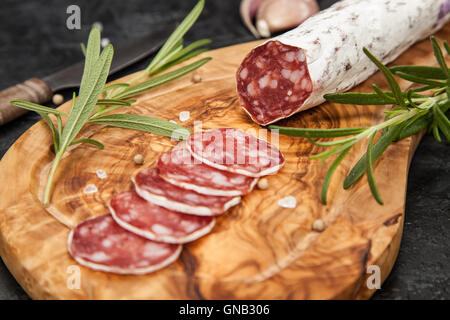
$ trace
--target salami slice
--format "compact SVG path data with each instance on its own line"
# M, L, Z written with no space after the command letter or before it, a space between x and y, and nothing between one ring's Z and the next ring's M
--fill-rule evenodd
M344 0L313 16L291 31L274 38L252 50L242 62L236 74L237 90L241 105L256 123L266 125L324 102L323 94L346 91L365 80L377 70L376 66L362 53L365 46L385 64L392 61L413 44L435 32L450 20L450 0L435 0L431 1L417 0L392 0L388 1L372 0Z
M179 148L181 149L175 149L170 152L162 154L158 162L157 166L160 176L165 180L173 184L178 185L186 189L193 190L201 194L221 196L238 196L247 194L252 190L258 179L250 177L217 169L207 165L195 159L187 149Z
M141 171L132 179L136 187L136 192L144 199L155 204L166 208L172 210L188 214L203 216L214 216L219 215L240 202L240 197L229 197L215 196L200 194L194 191L185 189L170 183L161 178L156 168L150 168Z
M138 196L135 191L129 191L114 196L109 205L112 216L117 223L125 229L136 234L151 240L168 243L184 243L196 240L210 232L214 226L216 220L212 217L204 217L185 214L167 209L149 202Z
M194 158L212 167L222 170L252 177L259 177L270 174L274 174L283 166L285 161L283 156L279 149L266 141L259 139L240 130L231 128L223 128L201 132L197 132L189 136L186 142L186 146Z
M95 270L121 274L144 274L152 272L162 268L170 264L176 260L181 252L182 246L177 244L162 243L149 240L128 231L119 226L109 214L105 214L85 221L81 223L70 232L68 238L68 250L72 257L80 264Z

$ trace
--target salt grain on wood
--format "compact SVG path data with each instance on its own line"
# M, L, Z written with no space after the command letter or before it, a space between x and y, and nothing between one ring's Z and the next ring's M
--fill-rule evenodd
M295 208L297 204L297 202L296 198L292 196L288 196L288 197L283 198L278 201L278 205L281 207L286 208Z
M86 194L92 194L97 192L98 191L97 187L93 184L88 184L88 186L87 184L83 190L83 193Z
M110 42L109 38L102 38L101 41L101 47L103 48L110 44Z
M107 178L107 175L105 171L101 169L99 169L96 171L96 175L97 175L99 179L103 179Z
M179 120L182 122L187 121L190 117L190 112L188 111L183 111L181 112L180 112L179 116Z

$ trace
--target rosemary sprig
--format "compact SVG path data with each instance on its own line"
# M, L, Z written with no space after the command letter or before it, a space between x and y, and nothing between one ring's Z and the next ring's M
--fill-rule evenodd
M327 192L332 175L343 159L355 144L363 140L368 140L367 151L348 174L344 182L344 189L350 188L366 173L372 194L378 203L383 204L381 196L376 184L373 171L373 164L379 157L393 142L398 141L413 135L425 129L433 134L437 141L441 142L441 132L448 143L450 140L450 120L446 114L450 107L450 70L447 65L441 47L435 38L431 36L431 41L435 57L439 67L423 66L396 66L389 69L384 65L368 50L364 47L364 52L379 69L383 74L391 90L383 92L378 86L373 85L374 93L344 93L328 94L324 96L327 101L343 104L376 105L395 105L390 111L386 111L386 118L384 122L370 127L355 128L321 129L282 127L273 125L268 127L288 136L307 138L311 143L324 147L331 147L331 149L316 155L311 156L312 159L325 159L333 155L337 155L326 174L322 189L321 198L322 203L327 204ZM394 76L394 74L415 84L419 84L424 86L403 92ZM319 142L312 139L316 138L330 138L347 136L347 138L326 142ZM449 55L450 47L445 40L442 44ZM418 94L429 90L430 95ZM381 133L379 138L374 142L377 133Z
M113 56L113 45L108 45L101 52L100 45L100 31L95 27L91 30L88 41L87 46L82 45L85 60L85 64L78 97L73 93L72 106L69 114L58 110L21 100L10 101L13 105L36 112L40 115L48 126L53 138L53 148L55 155L47 181L44 194L43 205L47 206L50 201L54 177L60 162L68 147L76 144L87 143L100 148L104 148L103 144L96 140L88 138L77 138L84 127L88 123L106 125L122 128L139 130L184 140L190 133L188 129L168 121L136 114L110 114L118 108L131 106L136 100L131 98L181 77L195 70L208 62L212 58L204 58L185 66L163 74L158 74L205 51L199 48L210 43L209 39L199 40L184 48L182 44L184 36L199 16L204 6L204 0L200 0L194 8L169 38L150 63L148 67L129 82L105 85ZM152 75L150 79L138 83L138 80ZM67 119L64 126L62 119L63 117Z

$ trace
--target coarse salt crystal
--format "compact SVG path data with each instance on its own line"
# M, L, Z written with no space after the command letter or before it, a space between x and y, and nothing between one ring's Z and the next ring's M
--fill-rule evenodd
M101 33L103 30L103 24L100 22L94 22L92 25L92 27L97 27Z
M101 41L101 47L103 48L109 45L110 43L110 42L109 38L102 38Z
M169 122L174 123L172 124L177 124L175 120L169 120Z
M295 208L297 204L297 202L296 198L292 196L288 196L288 197L283 198L278 201L278 205L281 207L286 208Z
M92 194L97 192L98 191L97 187L93 184L88 184L88 186L87 184L83 190L83 193L86 194Z
M179 116L179 120L183 122L188 120L190 117L190 112L188 111L183 111L181 112L180 112Z
M105 171L101 169L99 169L96 171L96 175L97 175L99 179L103 179L107 178L107 175Z

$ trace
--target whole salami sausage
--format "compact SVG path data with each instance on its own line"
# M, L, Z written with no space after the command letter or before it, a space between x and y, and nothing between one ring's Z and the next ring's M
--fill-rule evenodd
M392 61L413 44L435 32L450 20L450 0L343 0L303 22L299 27L268 41L252 50L242 62L236 74L237 90L241 105L256 123L266 125L324 102L323 94L346 91L365 80L377 70L376 66L365 56L362 49L366 47L385 64Z
M134 190L115 195L111 200L109 204L110 211L114 219L119 225L125 229L148 239L161 242L172 243L186 243L197 239L205 235L211 231L215 223L214 217L205 217L185 214L167 209L149 202L138 196Z
M176 260L181 252L182 246L177 244L170 244L151 241L126 230L119 226L108 213L85 221L81 223L70 232L68 238L68 250L72 257L80 264L95 270L121 274L144 274L152 272L162 268L170 264Z

